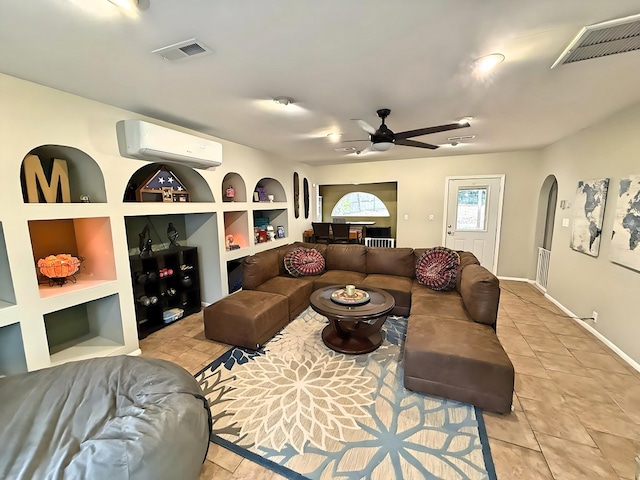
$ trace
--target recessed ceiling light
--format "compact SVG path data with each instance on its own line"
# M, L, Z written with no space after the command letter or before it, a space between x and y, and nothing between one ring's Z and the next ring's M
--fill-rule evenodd
M494 53L479 58L474 61L474 70L480 74L485 74L489 72L505 60L505 55L498 53Z
M283 106L287 106L294 103L294 101L292 98L283 96L273 98L274 102L278 104Z
M462 116L464 117L457 118L456 121L459 124L471 123L470 122L475 118L472 116Z
M341 134L333 133L333 132L326 135L326 136L330 141L334 142L338 142L341 136Z

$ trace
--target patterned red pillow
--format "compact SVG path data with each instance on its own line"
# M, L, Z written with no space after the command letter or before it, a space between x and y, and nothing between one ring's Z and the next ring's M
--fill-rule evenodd
M456 278L460 261L458 253L445 247L435 247L426 250L419 259L416 264L416 277L419 283L437 291L450 290L454 289L456 285Z
M300 247L288 252L284 257L284 266L288 273L295 277L321 274L325 269L325 259L317 250Z

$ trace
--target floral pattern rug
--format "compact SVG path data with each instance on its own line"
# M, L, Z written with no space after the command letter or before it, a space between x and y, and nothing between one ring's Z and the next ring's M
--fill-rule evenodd
M214 422L212 440L289 478L309 479L380 480L403 479L496 479L481 412L473 406L406 390L403 385L402 352L408 319L389 316L383 328L384 341L380 348L368 354L347 356L325 347L320 334L329 321L309 308L257 352L234 347L195 376L209 401Z

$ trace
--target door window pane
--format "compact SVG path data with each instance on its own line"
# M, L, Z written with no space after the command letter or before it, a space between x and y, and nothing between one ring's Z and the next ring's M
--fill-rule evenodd
M485 186L484 188L466 188L458 190L456 225L457 230L469 231L478 230L485 230L487 189Z

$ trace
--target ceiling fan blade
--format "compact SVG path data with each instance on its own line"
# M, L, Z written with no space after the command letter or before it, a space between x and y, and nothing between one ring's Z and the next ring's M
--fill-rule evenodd
M419 129L395 133L396 143L398 143L397 140L401 140L406 139L411 137L420 136L424 135L452 130L469 127L471 125L467 122L461 123L456 122L456 123L447 124Z
M340 143L344 143L359 142L369 142L372 140L368 139L359 139L355 140L341 140Z
M376 133L376 129L363 120L359 119L354 119L363 130L370 134L374 134Z
M398 145L409 146L414 147L425 148L434 150L438 148L439 148L439 146L431 144L415 141L413 140L404 139L400 140L396 140L395 144Z

